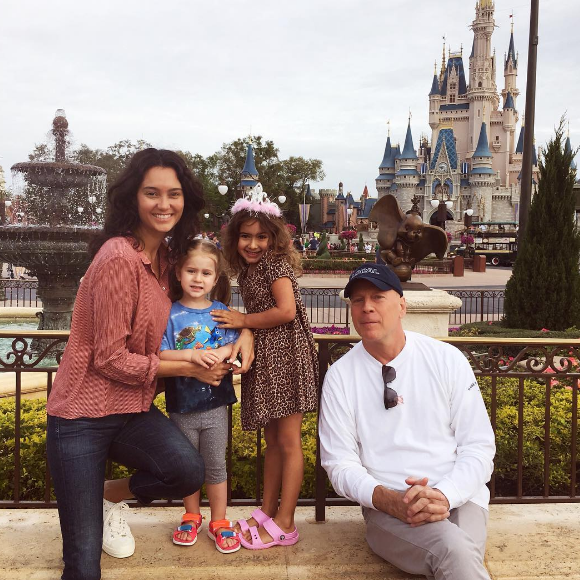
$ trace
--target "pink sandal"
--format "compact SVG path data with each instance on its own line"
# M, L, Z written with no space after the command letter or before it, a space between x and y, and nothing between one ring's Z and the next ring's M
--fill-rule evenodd
M251 513L251 517L258 523L258 527L262 526L264 522L272 518L258 508ZM251 528L248 524L246 519L241 519L237 521L237 522L241 530L241 534L245 534L246 532L250 532Z
M296 527L293 532L287 533L285 532L270 518L263 522L262 526L270 535L274 540L265 544L261 539L257 527L254 526L250 527L250 532L253 540L249 542L240 534L240 542L246 549L255 550L267 549L276 546L290 546L296 544L299 539L299 534Z
M202 514L184 513L181 519L181 525L177 527L173 533L172 540L174 544L182 546L191 546L195 544L197 540L198 531L202 525ZM179 538L178 536L181 532L185 532L190 536L191 540L184 540ZM194 527L189 523L183 523L186 522L194 522Z

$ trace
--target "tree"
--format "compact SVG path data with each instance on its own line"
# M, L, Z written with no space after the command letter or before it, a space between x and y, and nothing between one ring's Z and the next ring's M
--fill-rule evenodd
M282 208L287 221L299 227L300 223L298 204L302 203L307 181L319 181L325 178L321 160L292 156L286 160L280 160L279 151L272 141L264 141L261 136L248 137L223 144L221 150L215 154L216 161L215 168L215 183L222 183L228 185L228 192L224 199L226 207L231 207L235 200L241 172L244 166L248 143L253 144L255 163L263 189L267 192L271 200L277 202L277 198L282 194L287 198Z
M572 326L580 326L580 274L579 269L580 247L580 234L574 225L575 199L573 187L577 172L570 167L576 152L566 151L563 146L563 131L564 119L562 119L553 139L549 142L539 164L540 174L538 188L531 205L528 225L525 232L520 232L518 255L513 268L513 274L506 286L504 308L506 325L512 328L563 330Z

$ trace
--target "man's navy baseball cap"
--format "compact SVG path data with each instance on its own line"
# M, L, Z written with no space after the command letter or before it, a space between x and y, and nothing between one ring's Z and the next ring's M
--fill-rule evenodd
M403 296L403 292L400 280L394 272L385 265L373 263L364 263L353 271L344 290L344 297L349 298L354 283L359 280L367 280L372 283L378 288L383 291L394 290Z

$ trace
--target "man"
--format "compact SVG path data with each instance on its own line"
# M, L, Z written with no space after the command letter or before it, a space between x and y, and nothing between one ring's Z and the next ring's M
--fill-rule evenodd
M366 524L366 540L373 551L402 570L431 578L490 579L483 564L488 514L489 492L485 484L491 476L495 451L494 436L475 377L466 358L453 346L401 328L406 306L401 285L396 275L385 265L366 263L353 272L343 293L350 300L353 323L362 340L328 370L323 386L319 429L322 462L337 493L361 504Z

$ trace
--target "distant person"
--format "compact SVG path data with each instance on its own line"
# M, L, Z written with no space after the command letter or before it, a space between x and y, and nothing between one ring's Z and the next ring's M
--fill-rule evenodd
M319 243L315 236L313 236L310 238L309 249L313 251L317 251L319 246Z
M293 242L294 248L299 252L303 252L304 248L300 239L301 238L295 238Z
M188 246L186 253L178 259L175 270L176 278L171 295L174 300L161 346L160 360L192 362L208 369L231 358L234 343L240 335L236 330L220 329L209 313L215 309L227 309L231 293L229 279L223 269L223 256L211 240L193 240ZM205 466L205 488L210 503L211 515L208 530L219 552L227 554L240 550L240 541L233 529L233 523L226 519L227 493L226 451L228 439L228 406L237 402L230 373L216 387L192 377L177 377L166 389L166 407L170 417L202 456ZM200 494L199 490L183 499L185 510L180 524L173 534L173 544L190 546L196 543L198 532L202 524L200 509Z
M484 564L489 495L486 484L491 478L495 450L494 435L478 385L468 361L458 349L440 341L403 329L402 320L406 313L406 304L399 278L386 266L366 263L351 274L343 295L350 299L352 321L362 340L332 365L326 374L322 391L319 429L322 462L336 493L362 505L368 544L376 554L408 573L439 579L490 580Z
M152 404L159 378L175 376L194 377L216 387L233 367L228 363L219 363L209 369L191 362L159 360L159 349L171 306L168 296L170 260L182 254L190 237L198 228L198 213L203 206L203 189L180 156L171 151L148 148L135 154L125 170L108 191L108 208L103 230L90 246L92 261L79 287L73 312L70 336L47 403L47 456L57 499L63 543L64 579L100 580L101 548L112 557L124 558L134 554L135 542L125 518L129 506L122 500L134 497L145 505L158 498L179 499L197 492L204 480L204 467L202 458L178 427ZM104 482L108 458L137 471L129 478ZM242 372L252 363L252 336L242 336L235 346L232 358L242 351Z
M368 241L364 246L365 250L365 254L366 252L367 254L372 252L372 245Z
M224 252L231 271L237 274L240 292L247 312L215 310L210 313L222 328L254 328L256 344L256 358L249 372L243 377L241 416L243 430L263 429L267 447L264 462L264 485L262 507L253 511L250 518L239 520L240 541L245 548L255 550L295 544L300 538L295 523L295 512L303 477L303 456L301 434L303 414L316 409L318 369L316 348L295 274L300 268L300 257L290 243L291 239L284 219L277 205L267 200L252 204L251 210L245 208L244 200L238 200L234 205L224 240Z

